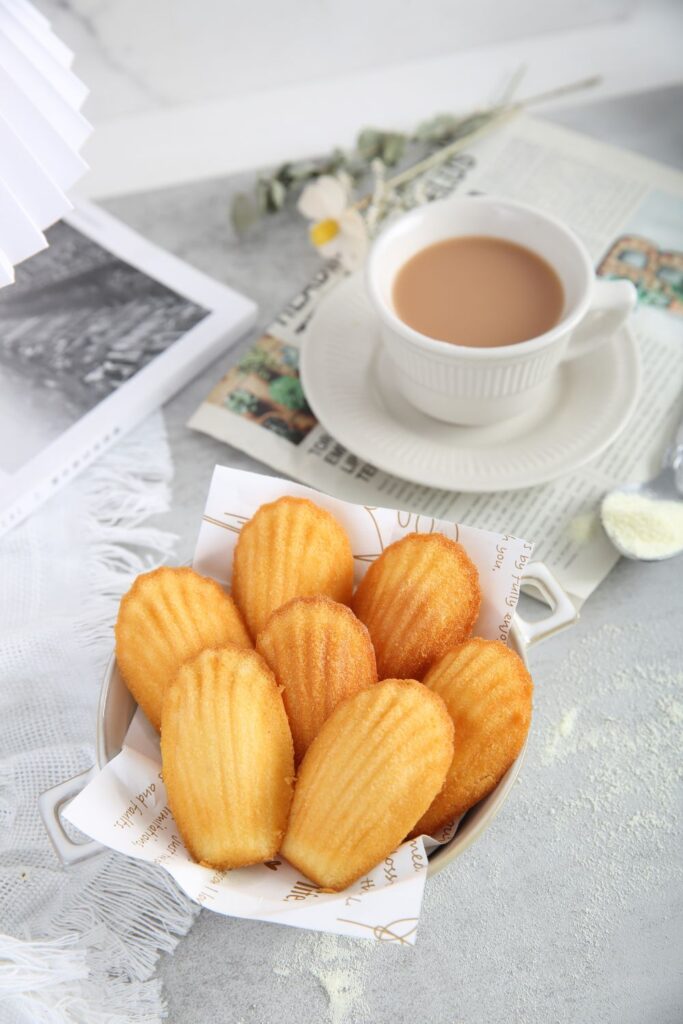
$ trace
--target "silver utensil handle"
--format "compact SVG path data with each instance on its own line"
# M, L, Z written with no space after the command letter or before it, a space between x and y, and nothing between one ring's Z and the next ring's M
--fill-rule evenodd
M541 620L528 621L516 610L515 621L525 645L530 647L547 639L578 621L579 614L570 598L555 577L543 562L538 561L529 563L524 572L522 586L529 584L538 592L551 610L550 614Z
M675 487L679 495L683 498L683 419L681 419L674 435L664 454L662 465L663 470L671 470Z
M677 473L683 468L683 420L681 420L675 433L674 438L668 448L665 457L665 466L672 466Z
M42 793L38 799L39 811L50 840L60 861L66 866L89 858L105 850L101 844L93 840L80 843L71 839L65 830L60 815L61 809L66 802L76 796L98 773L98 769L94 766L84 772Z

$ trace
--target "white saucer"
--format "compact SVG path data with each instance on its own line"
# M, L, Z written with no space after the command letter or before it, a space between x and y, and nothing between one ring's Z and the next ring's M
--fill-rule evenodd
M333 437L357 455L389 473L426 486L449 490L486 492L527 487L546 482L574 470L596 456L613 442L631 416L640 391L640 367L637 341L629 328L623 328L594 352L561 365L541 402L526 414L487 427L463 427L442 423L414 409L401 395L394 382L392 365L382 350L376 318L366 294L362 272L340 283L322 302L310 326L301 357L301 375L304 392L316 416Z

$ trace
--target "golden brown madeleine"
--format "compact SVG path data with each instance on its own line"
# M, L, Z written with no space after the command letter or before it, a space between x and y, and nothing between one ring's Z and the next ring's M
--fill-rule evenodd
M532 710L533 682L521 658L501 642L472 638L448 653L430 670L423 684L443 698L455 728L455 752L444 787L415 828L413 834L431 834L470 808L492 791L521 751L529 729Z
M280 686L294 741L295 761L299 763L324 722L340 701L367 686L377 682L377 673L374 650L366 627L357 619L348 607L323 596L295 598L274 612L257 638L256 648L272 669Z
M342 890L393 853L442 787L453 753L453 727L442 700L417 681L390 679L363 690L338 704L305 754L297 780L289 824L281 852L304 875L325 889Z
M117 663L128 689L156 728L160 727L163 696L182 664L204 649L232 643L239 647L252 647L251 641L241 616L233 600L216 581L200 575L189 568L163 567L138 577L121 602L115 629Z
M322 594L345 604L350 603L353 584L353 557L349 540L344 530L331 514L308 500L286 496L260 507L252 518L242 529L234 553L232 591L253 638L263 629L271 613L288 601L296 597Z
M224 870L262 862L275 856L286 827L291 802L294 772L292 739L278 686L270 670L255 652L229 646L219 650L205 651L182 667L164 699L161 741L162 765L169 805L181 835L193 858L203 864Z
M355 593L352 606L356 614L367 626L375 649L379 676L421 679L430 666L448 650L468 637L478 616L481 597L477 570L460 544L438 533L422 534L413 533L388 546L368 570Z

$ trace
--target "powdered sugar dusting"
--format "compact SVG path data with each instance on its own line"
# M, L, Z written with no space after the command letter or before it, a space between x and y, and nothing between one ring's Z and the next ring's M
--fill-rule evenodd
M561 756L567 751L567 740L573 733L575 724L579 714L579 707L573 707L565 712L553 732L552 736L545 746L544 755L546 763L549 763Z
M473 958L484 964L488 978L515 977L507 992L515 997L509 1019L535 1019L529 1008L538 1005L540 976L553 976L557 995L543 995L543 1006L555 1005L560 1019L565 1019L567 992L596 992L596 973L623 951L614 949L615 938L647 918L647 907L663 892L675 893L683 873L679 808L680 752L683 747L683 668L666 666L666 658L637 661L624 669L624 650L649 650L645 632L652 627L636 622L624 627L607 624L572 645L566 657L552 661L546 673L536 670L537 691L528 758L508 804L489 832L448 871L428 881L425 898L422 940L436 917L440 928L438 947L464 948L450 965L455 977ZM597 1019L614 1019L613 1008L592 1006ZM557 949L572 951L566 965L557 964ZM530 920L556 922L550 927L529 927ZM490 1021L506 1019L492 1014Z
M475 1019L485 978L497 987L500 998L487 1008L487 1024L536 1019L567 1019L567 999L572 998L576 1019L614 1020L617 1012L605 978L624 977L619 971L628 962L622 935L646 926L648 907L661 907L661 892L674 894L681 878L679 806L680 751L683 745L683 672L667 642L653 648L650 624L630 621L623 625L603 625L583 637L569 636L530 658L536 685L535 710L526 764L502 814L486 833L448 869L428 880L418 946L408 949L362 942L332 935L301 934L284 942L277 962L291 973L280 983L301 988L306 978L315 980L325 994L327 1013L314 1016L324 1024L370 1024L384 1019L395 988L407 1020L429 1012L425 994L429 978L439 977L453 1001L452 1021ZM672 988L658 985L665 1009ZM674 1021L674 1016L656 1013L651 1019ZM629 978L619 982L627 1001Z
M618 549L633 558L652 559L669 557L683 550L683 501L658 499L646 493L622 491L617 490L607 494L602 505L602 520L606 531Z
M274 973L281 976L311 974L323 988L327 999L329 1024L345 1024L352 1020L361 1024L371 1020L364 996L366 970L376 950L366 942L346 938L330 933L302 933L294 946L287 944L287 965L280 961L273 967Z

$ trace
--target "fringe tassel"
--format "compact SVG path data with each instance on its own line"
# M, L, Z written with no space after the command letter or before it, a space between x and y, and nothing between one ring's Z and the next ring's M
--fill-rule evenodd
M173 951L179 938L188 932L200 908L181 892L167 873L150 865L115 855L109 857L105 867L81 893L78 904L63 913L56 923L61 930L98 934L103 925L106 929L106 943L90 952L91 965L95 973L106 975L114 962L122 978L142 980L148 978L155 968L159 953Z
M169 507L173 470L161 414L146 421L143 432L127 435L79 484L90 511L88 545L92 555L89 567L89 592L98 595L97 600L77 623L80 637L85 645L96 649L112 643L114 622L120 598L139 574L150 570L169 560L178 537L168 532L141 524L151 516L165 512Z
M48 931L57 937L41 942L27 942L7 936L0 937L0 1024L157 1024L165 1014L160 981L150 980L160 953L173 951L180 936L186 934L200 908L180 892L166 872L110 853L101 868L79 892L76 903L63 910ZM76 624L78 639L93 649L93 657L102 664L111 653L112 629L119 599L137 575L164 562L172 554L176 538L171 534L142 524L150 516L168 510L172 467L161 413L156 415L109 452L74 485L79 488L88 510L86 550L89 556L89 584L84 600L97 595Z
M137 983L113 976L108 979L106 997L92 981L91 950L101 945L106 928L81 936L69 934L48 941L28 942L0 935L0 990L3 994L3 1002L0 1006L0 1020L5 1024L124 1024L158 1024L161 1019L161 991L159 981Z

